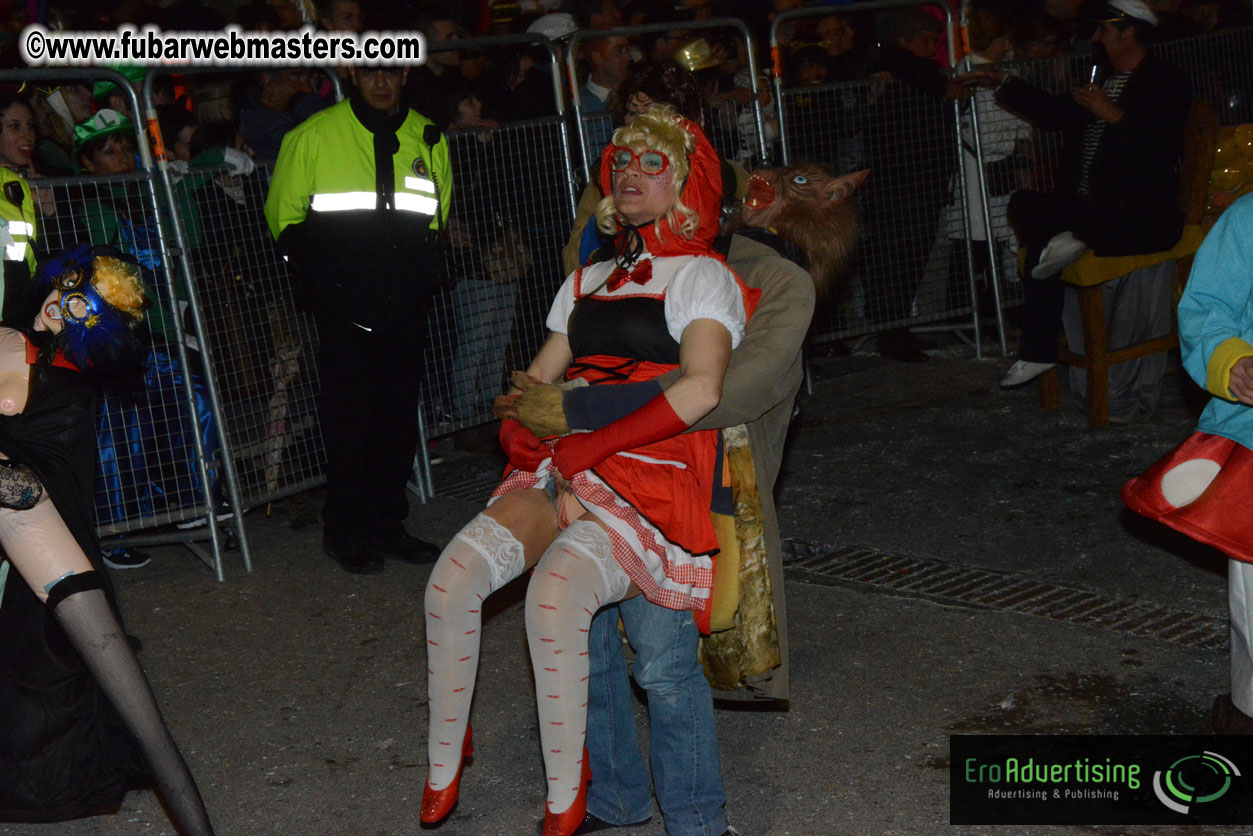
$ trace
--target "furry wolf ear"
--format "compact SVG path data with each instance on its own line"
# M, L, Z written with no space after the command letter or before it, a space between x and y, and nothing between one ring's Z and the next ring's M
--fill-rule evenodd
M867 169L832 179L825 187L823 196L825 205L829 207L844 201L863 183L871 172Z

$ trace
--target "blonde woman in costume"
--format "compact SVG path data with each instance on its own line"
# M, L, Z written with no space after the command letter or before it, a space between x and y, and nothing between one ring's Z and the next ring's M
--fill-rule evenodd
M526 372L541 381L581 378L594 386L647 380L679 367L680 377L670 388L627 416L601 429L543 443L514 421L502 421L501 440L512 465L488 506L451 541L431 573L425 598L430 712L429 771L420 814L428 824L443 819L457 801L462 763L472 752L469 712L476 676L483 599L534 565L525 607L548 789L543 836L569 836L585 819L587 770L584 744L588 691L587 636L592 617L600 607L638 594L671 609L692 609L706 623L717 545L708 515L717 445L716 432L683 432L717 405L730 352L738 344L756 296L744 288L712 249L721 197L720 160L697 125L657 106L618 130L602 154L603 201L597 214L602 231L616 236L609 257L571 273L560 290L547 319L550 336Z

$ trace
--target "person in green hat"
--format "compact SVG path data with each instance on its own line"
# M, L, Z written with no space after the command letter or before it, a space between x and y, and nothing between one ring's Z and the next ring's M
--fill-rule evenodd
M134 171L134 153L133 124L130 118L120 111L107 108L99 111L88 119L76 125L74 129L74 158L72 162L76 172L83 172L91 174L109 174L128 173Z
M162 267L161 250L155 227L136 182L124 181L104 183L84 189L84 202L79 211L91 244L113 246L135 257L144 267L154 270ZM123 113L106 107L74 127L74 150L72 162L75 172L93 175L109 175L130 174L136 170L135 132L133 122ZM153 327L167 333L173 328L159 315L154 318Z
M113 245L132 255L147 268L155 269L161 266L160 250L151 221L147 218L140 193L132 182L114 182L100 185L96 191L96 199L87 199L81 211L91 243L95 245ZM75 127L75 147L73 163L77 172L99 175L129 174L135 170L135 144L133 122L123 114L113 109L103 109Z
M128 116L132 116L130 98L123 89L119 88L115 82L110 80L100 80L93 85L92 94L97 106L101 110L107 109L117 111ZM142 83L147 70L143 67L130 65L115 65L109 68L118 71L127 78L137 90Z

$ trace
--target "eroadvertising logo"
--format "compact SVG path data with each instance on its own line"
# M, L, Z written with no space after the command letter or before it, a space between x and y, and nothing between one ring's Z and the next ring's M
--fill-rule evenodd
M1232 744L1230 738L1186 736L1077 736L955 735L950 737L950 824L1253 824L1253 783L1242 779L1241 761L1253 754Z
M1188 814L1193 806L1217 801L1225 796L1233 786L1233 779L1242 777L1240 771L1231 760L1215 752L1206 751L1200 755L1187 755L1176 760L1168 769L1156 771L1153 778L1153 787L1158 800L1168 808L1182 814Z

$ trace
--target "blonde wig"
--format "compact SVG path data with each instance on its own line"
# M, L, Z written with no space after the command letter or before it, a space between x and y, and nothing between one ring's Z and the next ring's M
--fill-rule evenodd
M683 119L669 106L655 105L641 114L634 116L628 125L618 128L613 135L612 141L614 145L632 148L637 151L654 150L665 153L673 170L674 201L665 216L667 226L678 235L691 240L699 225L699 215L681 202L680 196L689 171L689 157L695 146L695 139L683 126ZM614 235L622 226L610 191L596 208L597 227L606 234ZM654 228L659 241L663 235L663 225L657 224Z
M146 310L151 304L141 280L138 266L112 256L100 255L93 259L93 283L100 296L113 308L140 321L144 319Z

